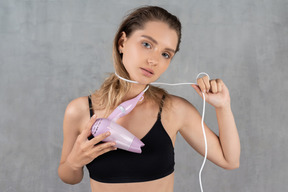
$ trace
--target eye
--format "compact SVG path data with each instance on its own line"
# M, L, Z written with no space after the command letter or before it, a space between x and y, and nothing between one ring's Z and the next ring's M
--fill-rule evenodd
M150 44L146 42L142 42L142 45L145 47L150 49L151 47L151 45Z
M171 57L170 54L166 53L162 53L162 56L167 59L169 59Z

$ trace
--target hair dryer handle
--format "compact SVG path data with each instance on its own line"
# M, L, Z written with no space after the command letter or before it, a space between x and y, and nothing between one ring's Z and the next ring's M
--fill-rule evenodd
M108 119L112 120L113 121L118 121L116 120L126 115L132 111L135 107L137 103L140 99L140 102L143 98L144 91L139 94L139 95L132 99L126 101L122 103L109 115Z

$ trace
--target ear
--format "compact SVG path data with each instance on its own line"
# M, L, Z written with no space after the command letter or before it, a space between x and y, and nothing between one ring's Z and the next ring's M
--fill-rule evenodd
M126 39L127 41L126 33L123 31L121 34L121 35L118 41L118 51L123 53L123 49L125 45Z

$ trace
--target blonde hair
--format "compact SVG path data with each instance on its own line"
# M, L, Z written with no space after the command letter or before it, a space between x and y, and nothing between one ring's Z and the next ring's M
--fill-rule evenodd
M143 29L145 24L149 21L160 21L166 23L170 28L175 30L177 34L178 38L178 43L176 48L176 52L179 51L179 47L181 40L181 24L177 17L171 14L164 9L156 6L145 6L134 10L123 20L115 36L113 46L113 58L114 68L117 73L121 76L127 79L130 79L129 75L124 66L122 62L122 54L119 53L118 48L118 43L123 31L128 39L135 30ZM105 80L100 89L95 91L92 96L92 100L94 109L99 110L104 110L105 108L106 112L115 108L122 102L124 97L131 88L131 83L121 80L113 73L108 76ZM145 93L145 100L153 101L160 106L161 104L161 96L164 95L168 98L168 93L163 89L150 85L149 89Z

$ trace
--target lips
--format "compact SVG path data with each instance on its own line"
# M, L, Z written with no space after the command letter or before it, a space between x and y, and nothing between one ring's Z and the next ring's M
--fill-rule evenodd
M140 68L143 70L153 75L154 73L155 72L151 69L147 68Z

